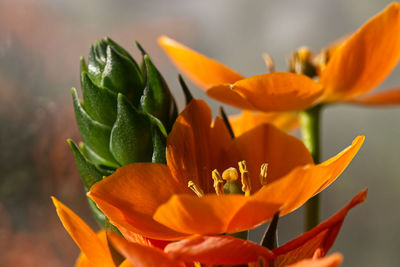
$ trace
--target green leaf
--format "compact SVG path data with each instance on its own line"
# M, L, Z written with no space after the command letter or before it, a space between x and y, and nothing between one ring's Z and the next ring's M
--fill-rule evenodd
M89 206L96 221L101 227L103 229L104 229L106 225L107 219L103 212L98 208L96 204L92 199L88 198Z
M166 137L163 133L159 126L153 124L152 129L152 137L153 149L152 162L155 163L162 163L166 164Z
M109 162L107 165L114 165L118 163L115 160L109 150L110 138L111 131L110 127L93 120L86 112L81 105L78 98L77 93L75 88L72 88L72 93L75 113L76 119L80 132L85 143L97 154L105 160Z
M105 41L106 43L117 51L122 55L128 58L138 67L138 66L136 62L128 52L114 41L111 38L107 37L106 36Z
M72 150L76 165L78 169L78 171L83 181L86 191L89 191L92 185L93 185L101 180L102 180L103 174L99 171L98 171L96 167L87 160L82 153L75 143L72 140L68 139L67 141Z
M128 99L121 94L118 94L118 112L117 119L112 129L111 136L110 149L115 158L121 165L125 165L136 162L150 162L152 158L152 137L150 121L147 115L138 111L130 104Z
M81 72L81 81L82 91L85 109L88 114L95 120L110 127L113 125L116 119L117 111L117 95L105 88L98 87L92 83L86 72Z
M144 55L144 61L146 68L146 72L147 82L141 100L141 109L145 112L149 113L158 118L165 125L170 125L171 116L175 105L175 102L166 83L164 79L151 61L148 55Z
M107 51L107 45L108 45L106 41L104 40L99 40L98 42L97 40L95 47L95 51L96 55L100 62L101 61L104 65L106 62L107 54L106 49Z
M88 68L84 58L82 55L80 58L80 71L83 72L88 72Z
M181 75L180 73L178 76L178 79L183 91L184 92L186 105L188 105L191 101L193 98L192 94L191 93L182 76Z
M117 168L121 167L121 165L114 163L112 163L108 161L101 157L97 154L89 147L84 143L83 142L79 144L79 147L83 155L93 164L97 167L97 169L107 176L112 174Z
M96 54L95 49L92 44L90 48L90 50L88 60L88 64L87 71L88 69L88 74L93 83L99 86L101 85L102 75L102 74L104 67L105 62L100 62Z
M129 100L131 100L135 107L139 104L140 100L143 90L143 81L140 70L137 65L137 64L125 56L121 54L116 50L110 46L107 46L107 55L106 64L102 76L102 81L101 85L107 88L116 93L121 93L125 95Z

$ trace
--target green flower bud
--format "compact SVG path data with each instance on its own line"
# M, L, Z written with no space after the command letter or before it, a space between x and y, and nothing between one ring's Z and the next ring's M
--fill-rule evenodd
M70 139L68 142L72 150L74 158L85 187L87 191L96 183L112 173L121 166L137 162L149 162L166 163L166 138L177 116L177 111L175 101L165 81L144 50L138 45L143 55L142 70L129 53L109 38L106 38L91 46L87 65L83 57L80 62L81 76L81 83L83 102L79 100L76 90L72 88L72 95L76 119L83 141L78 148ZM106 218L96 206L90 203L93 213L102 226L106 225Z

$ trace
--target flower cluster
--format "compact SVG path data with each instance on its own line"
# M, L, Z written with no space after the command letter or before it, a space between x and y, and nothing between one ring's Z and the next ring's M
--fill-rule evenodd
M349 164L363 144L364 136L359 136L346 148L326 161L320 162L318 155L319 140L317 131L310 130L317 120L320 107L339 101L361 104L397 104L400 100L400 90L395 90L365 97L365 93L377 86L395 66L400 57L400 4L394 3L369 21L356 32L314 55L306 48L297 49L289 61L289 72L274 72L273 60L267 56L266 61L271 73L246 78L225 66L190 49L167 37L160 37L159 42L179 69L214 98L244 110L240 117L228 118L224 112L213 120L211 110L205 102L193 98L181 76L180 81L187 98L186 108L177 116L175 102L164 80L142 47L138 45L143 55L143 63L140 67L127 52L110 39L103 40L91 49L88 66L82 59L81 69L84 103L80 103L74 89L73 94L76 117L85 144L78 146L69 141L92 207L103 229L96 233L71 210L54 197L53 202L64 226L82 251L75 266L232 266L338 266L343 261L340 253L327 254L334 242L348 211L366 199L367 190L362 191L332 217L319 224L317 205L309 209L307 231L283 245L278 245L277 228L280 217L316 200L316 196L336 180ZM248 240L248 231L270 221L269 226L259 245ZM301 113L304 142L286 131L296 126Z

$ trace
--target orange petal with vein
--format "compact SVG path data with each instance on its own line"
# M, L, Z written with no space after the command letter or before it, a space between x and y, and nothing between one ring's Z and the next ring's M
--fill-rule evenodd
M227 232L231 233L246 230L255 227L261 223L269 220L279 208L280 204L273 203L266 201L254 201L251 197L247 197L237 194L218 196L215 194L210 194L200 198L194 195L175 195L166 203L160 206L154 215L155 220L177 231L189 234L218 234Z
M245 132L254 128L262 124L270 123L282 130L287 131L294 130L299 125L298 112L272 112L268 113L260 112L256 112L245 110L241 114L229 116L229 121L236 136L238 136Z
M250 241L235 238L228 236L196 236L187 239L169 244L165 249L165 252L173 258L179 260L186 262L199 262L203 264L245 264L257 261L260 256L267 260L274 258L274 256L271 251Z
M343 260L343 256L339 253L335 253L330 255L323 258L313 259L306 259L290 265L287 265L287 267L335 267L340 266Z
M372 106L383 106L396 105L400 104L400 88L396 88L388 91L381 92L367 97L359 98L350 101L351 103L356 104Z
M282 131L270 124L263 124L246 132L234 140L235 144L237 147L242 158L247 161L250 176L253 190L251 191L256 192L261 186L259 176L261 164L268 163L268 170L267 183L271 183L287 174L296 167L313 163L312 157L302 141L296 137L293 136Z
M277 257L275 261L275 267L283 266L294 263L302 259L311 258L316 250L320 249L322 253L322 257L330 249L334 242L344 220L349 210L366 200L367 190L363 190L354 197L347 205L334 215L311 230L301 235L295 239L273 250L274 253Z
M90 227L77 215L71 210L59 201L54 197L52 197L53 204L56 206L57 213L65 228L78 246L85 255L87 259L93 266L110 267L114 267L115 265L112 259L112 257L106 242L102 241ZM85 262L83 263L78 261L77 264L85 264Z
M279 203L283 203L282 209L280 215L284 215L298 208L306 202L310 198L324 189L332 183L342 172L347 166L360 148L365 137L357 137L350 146L334 157L318 165L308 165L304 167L298 167L285 176L261 188L254 196L256 199L268 199L271 201Z
M119 236L113 233L108 233L109 236L113 244L116 248L133 266L138 267L157 266L164 267L180 266L180 264L169 258L163 251L159 249L141 245L136 243L131 243Z
M178 117L167 139L167 163L173 176L178 181L182 184L186 185L190 179L203 189L205 193L215 193L213 186L213 181L211 178L211 172L215 169L223 170L231 166L232 163L236 164L238 161L228 162L227 157L228 154L226 150L231 146L232 140L229 134L220 121L217 121L212 128L212 123L211 110L205 102L201 100L193 100Z
M281 73L262 74L238 81L232 85L233 90L237 92L251 104L259 110L266 112L286 111L307 109L317 102L323 91L321 85L304 75L283 72Z
M207 57L165 36L161 36L158 40L159 45L162 47L176 67L192 80L196 84L201 88L205 90L213 86L226 83L233 83L243 78L243 76L233 70L213 59Z
M334 54L321 74L321 81L325 88L326 93L325 97L327 101L344 100L352 99L372 89L381 83L389 74L396 65L400 57L400 3L392 3L382 12L374 17L365 24L342 45Z
M231 84L222 84L211 87L206 91L207 95L217 100L222 102L233 106L240 109L257 110L257 108L252 105L245 97L234 90L232 90Z
M132 232L151 238L157 239L174 240L186 235L176 232L160 224L152 219L153 214L159 205L167 201L173 194L190 192L185 186L175 181L166 165L162 164L148 163L136 163L121 167L112 175L95 184L91 189L88 195L95 201L97 205L104 213L109 218L111 223L121 230L125 234Z

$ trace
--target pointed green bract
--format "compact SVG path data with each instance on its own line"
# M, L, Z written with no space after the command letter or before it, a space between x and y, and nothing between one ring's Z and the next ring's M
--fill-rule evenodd
M175 112L176 106L175 102L164 79L152 62L148 56L149 55L144 55L144 62L146 69L146 73L147 79L146 84L141 101L141 106L142 110L146 112L151 114L161 120L168 130L172 127L171 123L176 119Z
M92 83L86 72L82 72L81 77L81 82L82 92L84 103L85 109L90 116L95 120L110 127L112 127L116 119L117 113L117 95L105 88L98 87Z
M80 175L82 178L86 191L89 191L92 185L96 183L101 180L104 175L104 174L100 172L97 168L86 159L77 146L72 140L68 139L67 141L72 150L76 165L77 165L78 171Z
M141 72L137 65L133 61L117 52L113 47L107 45L107 55L106 62L102 76L102 80L101 85L107 88L116 93L120 93L124 94L127 98L131 100L134 106L138 105L140 100L139 100L142 93L144 80L143 82L141 75Z
M146 114L138 111L134 108L122 94L118 94L118 112L117 119L112 129L110 147L112 153L117 160L121 165L125 165L136 162L150 162L152 153L151 127L150 122Z
M85 143L89 147L104 160L104 164L106 165L110 164L115 166L116 162L109 150L108 147L110 140L111 128L99 122L93 120L86 112L82 107L77 96L76 90L73 87L72 92L75 112L76 118L80 132Z

